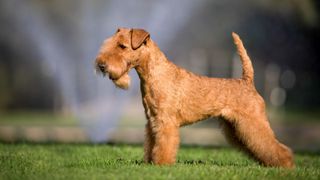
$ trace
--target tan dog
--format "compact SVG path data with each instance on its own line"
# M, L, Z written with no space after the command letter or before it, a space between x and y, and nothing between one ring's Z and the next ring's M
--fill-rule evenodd
M152 162L156 164L174 164L179 144L179 127L212 117L218 117L222 119L222 126L228 140L248 154L256 160L266 166L283 167L294 167L293 157L290 149L277 141L267 119L264 100L256 91L253 80L254 74L253 68L249 57L238 35L232 34L242 62L243 68L243 77L239 79L212 78L196 75L181 68L169 61L157 46L150 38L149 33L141 29L132 29L120 28L113 36L104 42L96 59L96 69L104 74L108 74L110 79L120 88L127 89L130 83L129 70L135 68L141 81L141 89L147 122L145 130L146 136L144 148L145 154L144 156L145 162Z

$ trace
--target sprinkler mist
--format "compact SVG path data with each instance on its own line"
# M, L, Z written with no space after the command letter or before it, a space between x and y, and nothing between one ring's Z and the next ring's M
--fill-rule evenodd
M128 1L124 3L123 1L89 1L83 0L62 4L60 1L55 3L37 3L37 1L26 1L12 0L2 4L8 7L18 4L20 5L15 7L15 11L11 13L16 24L24 29L25 35L29 37L33 43L34 49L41 56L41 62L48 70L54 79L54 83L62 97L64 107L68 107L72 114L79 120L80 124L86 131L92 142L104 142L108 140L108 136L116 126L125 105L130 97L137 94L139 83L138 76L133 71L129 74L132 78L132 85L129 91L123 91L115 88L111 81L100 77L94 74L94 60L100 45L107 36L111 36L118 27L135 27L144 28L149 31L160 47L166 47L174 37L188 21L188 20L199 7L199 2L195 1L159 1L152 3L148 1Z

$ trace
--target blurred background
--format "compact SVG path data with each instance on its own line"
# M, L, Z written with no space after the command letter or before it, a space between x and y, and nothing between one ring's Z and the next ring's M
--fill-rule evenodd
M320 142L320 2L316 0L245 0L241 1L233 0L220 1L216 0L177 0L151 1L145 0L117 1L91 0L50 1L32 0L0 1L0 140L7 142L27 141L34 142L61 142L80 143L84 142L101 143L107 142L118 143L143 143L145 118L139 87L139 80L135 71L131 71L132 85L128 91L116 89L110 80L94 75L94 60L100 46L104 39L112 35L118 27L136 27L146 29L168 58L176 64L198 74L217 77L237 78L241 76L241 64L232 41L231 32L237 32L241 37L253 62L255 73L255 82L257 89L267 102L269 119L277 136L282 141L295 149L320 150ZM182 144L225 146L226 142L219 129L219 124L213 119L181 129Z

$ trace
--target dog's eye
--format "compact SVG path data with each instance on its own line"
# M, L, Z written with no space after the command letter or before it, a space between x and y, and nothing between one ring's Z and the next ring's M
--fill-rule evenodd
M127 47L125 45L121 44L117 45L122 49L126 49Z

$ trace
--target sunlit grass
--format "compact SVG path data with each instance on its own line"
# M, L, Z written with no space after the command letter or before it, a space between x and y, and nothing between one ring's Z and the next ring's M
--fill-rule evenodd
M80 144L30 144L26 143L12 144L3 144L0 144L0 179L291 179L320 179L320 153L296 153L295 157L297 166L294 170L261 167L256 163L235 150L226 148L190 147L182 147L179 152L178 161L174 166L157 166L145 164L142 162L143 151L141 146L121 145L102 145Z

